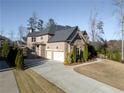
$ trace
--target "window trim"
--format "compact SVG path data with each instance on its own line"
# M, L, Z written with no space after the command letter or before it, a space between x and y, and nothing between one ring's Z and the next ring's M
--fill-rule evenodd
M32 37L32 42L36 42L36 37Z
M43 40L43 36L41 36L40 39Z

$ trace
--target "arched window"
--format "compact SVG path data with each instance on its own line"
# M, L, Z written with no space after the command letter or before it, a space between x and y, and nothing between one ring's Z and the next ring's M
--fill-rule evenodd
M41 41L43 38L43 36L41 36Z

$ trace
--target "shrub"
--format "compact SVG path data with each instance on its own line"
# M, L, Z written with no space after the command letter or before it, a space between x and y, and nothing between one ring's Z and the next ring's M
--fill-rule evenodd
M2 56L2 48L0 46L0 59Z
M2 57L6 59L8 55L9 51L9 45L7 41L5 41L3 42L2 51Z
M95 47L89 44L88 45L88 55L89 57L87 58L92 59L97 57L97 52L99 52L95 50Z
M27 55L29 51L29 49L27 48L23 48L23 56L26 57L27 57Z
M20 48L17 53L15 62L16 68L21 70L24 69L23 62L24 61L23 58L23 52Z
M113 58L112 59L116 61L121 61L121 56L119 52L120 51L114 51L113 54Z
M65 59L64 60L64 64L69 64L69 53L66 52Z
M110 59L112 59L112 51L107 51L107 57Z
M83 60L86 62L88 59L88 46L86 44L84 47L83 56Z
M71 62L73 62L71 63L76 62L76 46L74 46L72 51L71 58Z
M121 56L119 51L115 50L111 51L113 50L109 50L108 52L107 50L107 56L109 59L117 61L121 61Z
M18 50L19 49L15 48L11 47L7 57L8 64L13 67L15 66L15 61Z

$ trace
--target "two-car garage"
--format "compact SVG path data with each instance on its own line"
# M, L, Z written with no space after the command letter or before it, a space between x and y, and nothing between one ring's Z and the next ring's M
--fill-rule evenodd
M59 61L64 62L64 52L53 52L53 60L55 60Z
M50 59L55 60L60 62L64 62L64 52L60 51L62 52L54 51L47 51L46 55L48 59Z
M63 51L65 51L66 43L64 42L55 42L51 43L48 43L46 46L46 58L49 59L54 60L60 62L64 62L65 53L64 55L65 52Z

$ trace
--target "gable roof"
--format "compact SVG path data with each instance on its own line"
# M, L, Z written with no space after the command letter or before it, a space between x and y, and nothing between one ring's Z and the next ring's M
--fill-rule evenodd
M49 38L48 43L57 42L70 42L74 37L77 33L75 32L79 31L78 26L72 27L68 26L54 25L53 26L47 27L41 31L37 32L33 32L28 34L28 37L36 37L48 34L52 36L53 37ZM84 40L85 37L83 36L88 34L87 33L86 31L81 31L80 34L82 34Z
M44 29L40 31L36 31L28 34L27 37L34 37L41 36L47 34L54 35L56 31L67 29L72 27L68 26L64 26L58 25L53 25L48 27L47 27Z
M10 41L10 39L4 36L0 35L0 40L6 40Z
M69 37L77 28L78 27L72 27L70 28L58 31L55 32L54 36L50 38L48 42L50 42L48 43L54 42L67 41Z
M81 31L83 35L88 35L86 31L86 30L82 31Z

